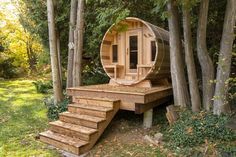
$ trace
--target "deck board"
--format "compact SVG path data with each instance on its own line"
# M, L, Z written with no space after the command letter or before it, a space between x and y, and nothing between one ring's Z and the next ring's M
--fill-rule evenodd
M92 97L107 98L111 99L120 100L120 109L134 111L136 111L137 105L143 105L151 103L159 100L163 98L168 97L172 95L172 87L169 85L162 85L154 87L146 88L148 87L138 87L122 86L117 86L106 84L102 84L100 85L96 85L84 86L72 88L68 88L67 90L67 94L74 97L76 96L87 97ZM154 105L149 105L150 107Z
M165 90L169 89L173 89L172 88L171 86L161 86L149 88L142 87L138 87L122 86L114 86L107 84L103 84L99 85L96 85L84 86L72 88L68 88L70 89L77 90L82 90L87 91L85 90L94 91L101 91L110 92L121 93L130 94L141 95L145 95L151 93Z

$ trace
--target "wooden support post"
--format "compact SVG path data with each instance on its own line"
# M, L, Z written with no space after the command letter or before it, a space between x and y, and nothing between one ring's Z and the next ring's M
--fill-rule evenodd
M149 110L145 112L144 111L143 124L144 128L151 128L152 127L153 115L153 109L151 109Z

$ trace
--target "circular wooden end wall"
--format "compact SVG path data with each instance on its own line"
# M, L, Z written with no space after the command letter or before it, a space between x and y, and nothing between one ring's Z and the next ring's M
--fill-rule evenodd
M125 85L133 85L138 83L146 79L150 80L153 82L157 81L163 78L169 77L170 73L169 45L169 36L168 32L163 29L137 18L129 17L122 21L117 24L113 24L107 31L104 36L101 46L100 52L102 65L105 71L110 78L117 83Z

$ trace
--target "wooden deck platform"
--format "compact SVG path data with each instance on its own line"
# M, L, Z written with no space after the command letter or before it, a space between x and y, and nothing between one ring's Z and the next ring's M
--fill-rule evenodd
M134 111L138 114L142 113L154 107L171 99L172 95L172 87L169 85L160 85L155 87L147 88L141 87L119 86L115 86L107 84L100 84L102 85L97 85L83 86L75 88L68 88L67 90L67 94L71 96L73 96L73 102L76 102L76 99L80 100L79 99L84 97L87 99L88 97L92 99L95 98L113 99L120 100L120 109Z

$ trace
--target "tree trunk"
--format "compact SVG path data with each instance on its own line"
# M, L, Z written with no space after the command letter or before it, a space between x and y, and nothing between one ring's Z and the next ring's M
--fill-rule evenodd
M36 66L37 62L36 64L37 60L36 62L36 56L34 52L32 47L33 45L33 38L27 35L25 42L24 40L21 40L25 43L26 47L26 51L28 59L29 69L30 67L30 73L35 72L37 71ZM25 34L27 34L27 31L24 29Z
M55 25L56 36L57 50L58 62L59 68L58 66L59 73L59 77L61 78L59 78L61 82L61 86L62 84L62 69L61 62L61 58L60 54L61 54L60 37L60 33L58 28L56 24ZM58 15L58 9L59 1L57 0L53 0L54 10L54 17L55 19Z
M215 80L214 79L214 68L213 63L209 55L208 54L206 42L206 38L207 20L208 12L209 0L202 0L201 2L200 9L198 25L197 36L197 52L199 61L201 66L202 74L202 83L203 101L202 103L204 107L207 111L210 111L210 109L212 106L212 100L214 92L214 85L211 81Z
M194 60L193 52L192 39L191 23L190 18L190 13L188 8L185 8L188 6L183 6L183 24L184 32L185 56L185 61L187 66L189 85L189 89L191 98L192 110L194 112L199 112L200 110L201 105L201 101L198 87L196 71Z
M32 47L32 42L29 48L30 58L30 66L31 72L36 72L37 71L36 67L37 61L35 54L36 55L33 50Z
M36 70L36 59L34 53L31 51L33 51L32 48L32 43L28 40L30 39L27 39L26 44L26 49L28 60L29 67L30 69L30 73L37 71Z
M181 49L180 30L179 25L178 12L176 3L178 3L174 0L169 0L167 6L169 14L170 15L168 19L170 38L170 48L171 68L171 72L172 82L174 94L174 101L175 105L178 105L182 107L185 107L189 105L189 96L187 88L187 85L184 72L183 59L182 60Z
M70 16L69 33L69 38L68 51L68 55L67 72L67 88L72 87L73 87L73 66L74 50L74 33L76 25L76 18L77 8L78 0L71 0L71 5Z
M61 62L61 58L60 53L61 55L60 41L60 35L58 29L56 29L56 34L57 46L57 50L58 62L59 68L58 66L59 73L59 77L61 78L59 78L61 81L61 86L62 84L62 69Z
M84 0L78 0L77 18L76 24L76 28L74 36L75 40L75 48L74 55L73 72L73 86L80 86L82 78L81 80L82 65L82 61L83 43L83 29L84 21L83 17L84 11Z
M59 65L57 53L57 43L55 26L54 11L54 9L53 0L47 0L47 8L48 20L49 38L50 56L51 60L52 76L53 83L54 99L54 104L56 104L62 101L63 98L62 89L59 70Z
M228 83L227 81L229 77L230 73L231 62L232 54L232 47L234 39L234 28L236 17L236 0L228 0L225 15L224 21L223 32L221 41L220 52L218 62L217 72L216 85L214 100L214 114L220 115L222 113L226 113L231 110L230 109L227 99Z

